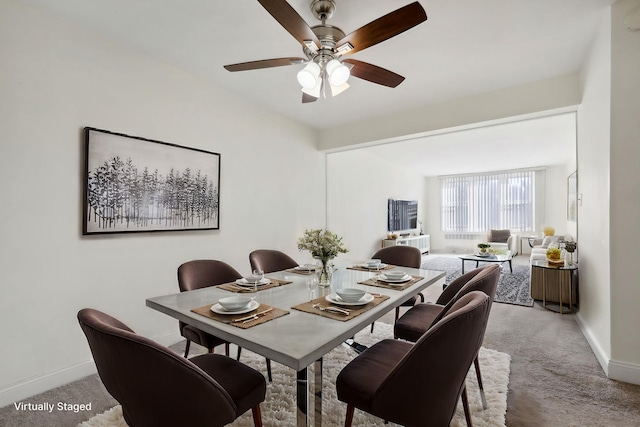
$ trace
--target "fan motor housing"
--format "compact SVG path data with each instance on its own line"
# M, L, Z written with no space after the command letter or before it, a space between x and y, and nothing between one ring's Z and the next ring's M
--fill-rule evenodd
M336 43L345 37L345 33L340 28L329 25L318 25L311 28L321 42L321 47L317 50L312 50L307 47L303 47L303 51L307 58L316 62L327 62L335 58L335 51Z
M320 20L326 19L330 19L334 12L336 7L334 0L313 0L310 7L315 17Z

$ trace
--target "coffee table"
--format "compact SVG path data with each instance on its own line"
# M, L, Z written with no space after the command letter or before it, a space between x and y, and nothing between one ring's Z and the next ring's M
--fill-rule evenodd
M496 262L501 263L508 262L511 274L513 272L512 267L512 255L510 251L507 251L506 254L496 254L488 256L481 256L474 254L464 255L459 257L462 261L462 274L466 273L465 272L465 261L476 261L476 268L478 267L480 262Z

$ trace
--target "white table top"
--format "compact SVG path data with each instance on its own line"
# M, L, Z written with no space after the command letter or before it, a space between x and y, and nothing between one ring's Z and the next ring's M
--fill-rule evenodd
M332 288L316 288L315 297L331 293L334 289L348 287L362 288L369 292L391 296L390 298L362 314L348 321L340 321L296 310L290 307L310 300L305 281L308 276L284 271L266 274L265 277L294 281L293 283L245 295L255 295L258 302L290 311L289 314L244 330L189 311L216 302L219 298L234 295L234 293L214 287L146 299L146 305L152 308L216 336L299 371L305 368L373 322L412 296L444 277L445 272L430 270L421 270L402 267L397 267L411 274L425 278L403 291L358 284L375 274L342 268L334 272Z

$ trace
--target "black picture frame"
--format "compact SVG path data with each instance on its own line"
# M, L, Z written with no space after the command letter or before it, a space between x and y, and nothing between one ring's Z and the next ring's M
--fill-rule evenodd
M91 127L84 127L85 166L83 184L83 214L82 235L195 230L219 230L220 194L220 170L221 154Z

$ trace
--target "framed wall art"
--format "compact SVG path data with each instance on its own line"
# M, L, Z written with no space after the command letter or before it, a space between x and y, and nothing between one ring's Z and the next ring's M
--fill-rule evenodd
M85 137L85 155L83 219L83 235L140 232L198 230L219 229L220 185L220 154L159 141L87 127L83 129Z

